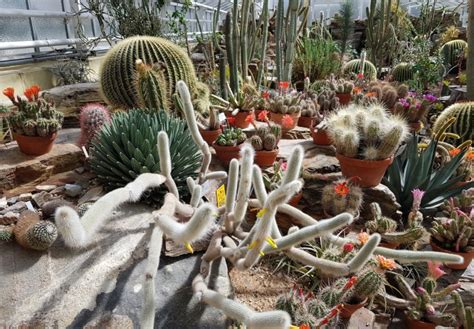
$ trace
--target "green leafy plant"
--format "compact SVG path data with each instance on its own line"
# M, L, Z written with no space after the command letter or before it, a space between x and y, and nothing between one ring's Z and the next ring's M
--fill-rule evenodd
M121 188L143 173L159 173L160 167L160 161L157 146L157 136L160 131L165 131L169 137L171 162L173 170L171 174L175 181L180 193L187 194L186 178L196 176L201 163L201 156L196 145L193 141L185 122L162 111L157 112L140 109L135 109L126 113L121 112L114 115L110 124L105 125L92 141L90 151L92 170L107 189Z
M405 149L395 158L393 163L388 169L384 178L384 182L395 195L402 208L402 212L406 215L410 210L413 201L412 190L417 188L426 192L421 201L420 210L426 210L433 209L439 206L448 198L459 194L463 189L467 189L474 186L474 182L469 182L462 186L456 186L457 183L462 181L463 176L456 176L456 171L460 164L467 150L463 150L450 161L439 168L434 168L434 162L438 142L436 139L432 140L426 148L422 150L418 150L418 138L414 135L407 144Z

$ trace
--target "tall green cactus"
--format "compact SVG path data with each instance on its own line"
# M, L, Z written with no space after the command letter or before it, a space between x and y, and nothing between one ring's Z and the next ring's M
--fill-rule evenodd
M474 102L469 102L458 103L454 104L445 109L437 119L433 127L433 131L436 133L440 131L444 124L451 118L455 118L456 120L453 125L448 128L446 132L449 133L453 133L459 135L461 138L456 140L456 143L462 143L465 141L474 139Z
M140 99L138 90L137 78L136 61L140 59L146 65L162 65L162 72L165 83L158 86L160 89L157 93L162 95L166 95L167 101L171 100L171 96L175 93L175 86L177 81L182 80L186 81L193 93L193 99L199 99L199 97L205 97L207 86L198 81L196 75L192 62L187 55L184 50L166 39L147 36L138 36L125 39L120 42L109 50L103 61L99 75L101 91L104 97L108 103L114 106L128 109L140 106ZM199 102L199 107L195 106L197 111L203 113L207 112L206 102Z
M140 106L144 108L154 109L156 110L163 109L167 111L169 110L169 104L165 88L163 88L166 84L163 74L160 70L155 70L143 63L141 59L136 61L137 79L137 89L139 98Z
M261 47L260 58L260 64L258 69L258 73L256 81L257 86L261 85L262 82L265 65L265 60L267 47L268 31L269 22L268 5L268 0L264 0L262 9L261 18L263 26L262 29L262 38L263 43Z

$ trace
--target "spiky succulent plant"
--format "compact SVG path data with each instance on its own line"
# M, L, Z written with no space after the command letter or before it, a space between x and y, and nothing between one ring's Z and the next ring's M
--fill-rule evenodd
M165 131L169 137L171 161L173 169L171 173L181 193L187 195L186 177L195 177L200 166L201 156L196 145L193 141L185 122L162 111L150 111L142 109L135 109L126 113L122 112L114 115L109 125L104 126L92 143L90 152L92 169L108 190L122 187L133 180L143 172L158 173L160 169L157 142L157 136L160 131ZM159 190L158 197L165 191Z
M453 209L448 217L436 218L431 229L431 234L436 244L445 249L457 252L470 252L474 251L474 219L460 210L456 209Z
M324 210L328 215L337 215L344 212L348 212L354 215L358 214L360 208L362 203L363 195L361 188L351 182L351 180L339 180L326 185L323 189L321 203Z
M80 116L80 122L81 134L80 138L79 145L88 147L94 136L99 132L103 125L107 123L111 120L109 112L107 108L100 104L88 104L81 109Z
M247 138L246 134L239 128L236 128L230 127L228 128L227 128L220 134L216 140L216 144L217 144L221 146L236 146L243 143Z

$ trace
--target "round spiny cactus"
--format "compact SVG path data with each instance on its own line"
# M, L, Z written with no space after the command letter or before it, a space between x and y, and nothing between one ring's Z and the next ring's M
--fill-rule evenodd
M357 74L360 72L361 60L359 59L355 59L346 63L343 67L343 71L345 75ZM374 64L367 60L365 60L364 65L364 78L368 80L375 80L377 76L377 70Z
M413 79L414 75L413 65L409 63L402 62L402 63L397 64L393 69L391 73L393 80L399 82L404 82Z
M80 122L81 134L79 142L79 146L89 146L93 138L100 130L104 124L109 123L111 119L109 112L106 107L99 104L88 104L81 109L80 114Z
M444 63L449 64L451 67L457 64L457 62L460 56L465 50L468 46L467 42L461 39L456 39L445 43L440 49L440 53L443 57Z
M327 306L327 307L331 308L340 303L340 296L339 292L332 287L331 286L327 286L321 290L318 296L318 298L322 300Z
M354 295L357 299L362 300L366 298L370 298L374 296L384 287L385 279L383 273L373 270L368 270L358 276L358 280L354 286Z
M454 104L446 108L440 115L434 123L433 130L436 134L446 122L451 118L456 118L454 124L449 127L446 132L449 133L453 133L459 135L461 138L454 141L459 144L465 141L474 139L474 102L470 101L468 102L463 102Z
M274 150L277 146L277 139L273 134L270 134L266 135L263 141L263 147L266 151L270 151Z
M329 311L329 309L325 303L321 300L315 299L311 299L306 303L306 307L309 313L315 317L317 319L321 319L327 315L328 315Z
M46 221L40 221L32 226L28 231L26 235L26 239L28 248L36 250L40 250L40 251L48 249L54 242L58 236L58 232L56 226L52 222Z
M144 172L159 173L160 169L159 156L157 145L157 136L160 131L165 131L169 138L170 151L172 168L171 174L177 184L179 192L187 196L188 192L186 181L187 177L196 177L201 161L201 155L190 134L185 121L171 116L163 111L152 111L135 109L128 112L121 112L114 115L110 124L106 125L93 140L91 146L90 159L91 169L109 190L124 186ZM165 191L163 187L156 197L160 198Z
M259 151L263 150L263 142L260 136L256 135L250 137L250 142L252 146L255 150L255 151Z
M275 307L277 310L281 310L287 312L293 320L294 318L295 320L295 316L298 310L301 305L301 301L300 299L297 295L294 290L291 290L290 292L280 295L278 299L277 300Z
M95 202L86 202L77 206L77 212L81 218L84 214L85 214L94 203Z
M13 236L13 226L9 225L0 225L0 242L8 242L12 240Z
M102 93L107 102L113 106L128 109L142 106L138 89L136 61L140 60L147 66L161 66L158 76L162 76L161 84L154 86L160 88L159 95L167 94L167 101L171 101L171 97L175 92L176 81L183 80L191 90L197 111L203 113L208 111L208 101L197 98L209 96L208 88L197 79L193 64L183 49L170 41L162 38L147 36L138 36L125 39L109 50L102 64L100 72L100 85Z

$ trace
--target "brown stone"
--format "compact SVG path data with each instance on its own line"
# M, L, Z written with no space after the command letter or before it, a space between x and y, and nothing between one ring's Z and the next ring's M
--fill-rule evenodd
M3 225L8 225L16 223L19 217L19 213L9 212L3 215L0 215L0 224Z
M92 321L85 325L84 329L114 329L118 328L125 329L134 329L133 322L128 316L115 314L108 314L99 319Z
M11 206L1 211L0 210L0 215L4 215L10 212L14 212L18 213L26 209L27 207L25 202L21 201L19 201Z
M30 193L24 193L19 196L19 200L22 201L26 202L31 200L32 198L32 194Z
M40 208L47 202L52 200L53 198L53 196L49 193L45 191L42 191L42 192L34 194L32 197L32 199L36 206Z
M66 200L62 199L54 199L52 200L47 202L43 204L41 208L43 216L43 219L47 219L54 216L54 214L57 208L64 206L68 206L74 209L75 209L75 205L70 202Z
M48 192L53 190L58 187L55 185L39 185L35 187L36 190L42 192L40 191L44 191Z

